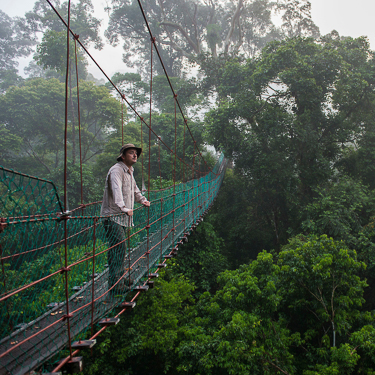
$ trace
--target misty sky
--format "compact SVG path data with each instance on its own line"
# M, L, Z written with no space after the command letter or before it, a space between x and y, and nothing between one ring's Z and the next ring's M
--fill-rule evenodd
M368 36L373 51L375 48L375 28L373 25L373 19L375 12L375 0L310 0L312 7L312 17L314 21L320 29L321 34L326 34L334 29L338 31L340 35L353 37ZM111 75L117 71L124 72L127 70L121 59L122 53L121 46L115 48L108 45L101 52L93 49L90 51L107 73ZM25 12L32 9L34 2L33 0L0 0L0 8L10 16L23 16ZM100 19L103 19L103 30L106 26L108 17L102 10L109 1L103 0L92 0L95 7L95 16ZM90 65L89 70L96 78L101 78L101 74L94 67ZM22 69L29 62L21 60L19 68Z

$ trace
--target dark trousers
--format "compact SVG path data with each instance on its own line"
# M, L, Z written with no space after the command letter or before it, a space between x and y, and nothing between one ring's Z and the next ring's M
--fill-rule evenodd
M124 263L127 249L126 244L126 228L116 223L111 220L106 219L103 223L104 224L104 228L110 249L107 253L107 259L108 263L109 273L108 287L110 288L118 281L120 277L124 275L125 270ZM117 284L118 287L122 284L124 279Z

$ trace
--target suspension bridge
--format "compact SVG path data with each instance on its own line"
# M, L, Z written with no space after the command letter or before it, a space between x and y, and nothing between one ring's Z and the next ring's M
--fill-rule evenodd
M1 263L0 292L0 374L22 375L38 368L47 361L53 359L55 364L52 372L56 373L66 365L81 365L79 352L94 345L98 335L106 329L117 324L121 315L128 309L134 308L136 298L153 286L159 270L167 265L166 261L178 253L188 236L203 219L215 200L222 182L226 166L226 161L223 154L219 156L214 167L209 168L194 140L194 155L192 163L177 156L177 125L175 125L175 145L165 145L160 134L156 134L152 128L152 84L153 50L157 53L160 63L164 66L140 1L138 2L150 35L151 61L150 117L147 123L96 62L71 28L69 11L67 20L63 19L50 2L46 0L67 28L67 62L66 87L68 86L69 44L71 39L83 49L111 83L122 99L148 129L149 135L149 159L152 141L170 152L173 168L173 184L167 188L156 190L142 189L151 203L150 207L136 207L134 211L134 226L127 229L126 248L123 273L117 282L126 284L126 290L117 296L110 292L117 286L108 286L108 274L107 253L111 248L105 234L103 221L115 218L100 216L101 202L83 203L73 210L68 211L67 188L68 88L66 90L64 195L62 200L53 182L0 166L0 257ZM188 136L194 138L165 69L164 70L173 94L176 124L178 115L184 119L184 143L186 129ZM181 165L181 176L177 182L176 176L177 162ZM82 165L81 161L81 198L82 194ZM150 167L147 176L150 182Z

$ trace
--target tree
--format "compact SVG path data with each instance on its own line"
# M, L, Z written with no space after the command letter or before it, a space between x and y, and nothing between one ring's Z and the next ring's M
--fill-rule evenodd
M100 201L103 195L103 186L102 181L96 179L93 170L93 165L87 163L82 165L82 197L81 194L81 174L80 165L71 163L70 159L67 168L67 194L69 209L73 209L84 203L88 203ZM50 173L46 175L47 179L54 182L59 189L59 197L62 202L64 198L64 193L63 189L64 183L64 169L63 165L59 165L59 167L54 169Z
M32 12L26 13L23 29L34 35L43 32L43 37L42 41L38 46L34 58L44 69L57 71L60 75L61 81L66 73L66 55L67 49L66 44L66 28L50 6L50 5L43 1L38 1L35 4ZM78 38L87 46L93 43L100 50L103 46L99 33L100 22L96 18L92 17L93 6L90 0L81 0L76 4L72 4L70 8L70 27ZM76 118L72 98L72 90L74 79L72 82L72 75L75 70L75 58L73 38L70 44L69 58L70 56L69 68L70 109L72 118L71 126L72 132L72 154L73 164L76 160ZM86 65L88 63L78 47L77 52L78 71L81 78L85 78L87 75ZM67 22L68 2L61 4L59 0L55 6L56 10ZM34 68L30 67L30 71Z
M316 195L311 203L306 206L304 214L306 219L302 223L302 228L307 232L319 235L326 234L338 240L343 240L354 249L356 248L359 235L363 229L369 222L371 218L375 213L375 197L368 189L359 182L357 182L343 176L337 182L318 187L315 191Z
M196 79L183 79L176 77L170 77L170 81L177 96L178 101L181 107L184 111L191 110L196 106L198 106L204 102L204 97L200 95L198 85ZM153 98L157 107L161 112L168 113L174 113L175 109L175 104L173 95L169 83L164 74L162 75L157 75L153 80ZM179 108L177 107L177 111L179 114Z
M11 133L4 125L0 123L0 155L1 165L5 166L6 165L10 165L9 160L11 157L11 152L16 153L20 151L22 144L22 139L19 137Z
M269 224L264 218L264 211L257 209L256 203L252 199L252 191L246 178L232 169L228 168L216 202L210 211L209 219L225 244L223 252L228 260L227 269L235 269L247 263L256 258L257 254L264 249L272 250L274 243L274 239L273 230L269 228Z
M66 32L62 31L47 30L44 34L41 42L38 46L33 59L46 70L47 69L55 70L60 76L61 81L65 81L67 58L67 47ZM78 74L81 79L85 79L87 72L86 65L87 67L87 60L82 54L78 45L77 52ZM75 78L76 74L75 63L75 52L74 43L73 39L70 43L69 59L70 75L73 75L73 82L76 82Z
M12 158L14 161L13 168L38 175L48 173L59 165L60 159L62 157L64 106L64 88L62 84L55 79L48 80L40 79L26 81L24 85L20 87L12 87L0 98L1 120L7 130L18 137L22 139L22 146L21 154L17 154Z
M149 84L143 81L140 75L135 73L124 73L124 74L117 72L111 78L111 80L125 96L126 98L136 110L141 114L144 109L146 104L149 103ZM106 86L110 90L114 88L111 83L107 81ZM137 116L138 115L134 114L134 122L138 121L137 120Z
M99 33L100 21L92 16L93 8L91 0L81 0L76 4L71 4L71 18L70 25L73 32L78 35L81 41L87 46L93 43L96 49L101 49L103 46ZM25 19L22 26L23 27L23 31L31 35L37 35L40 33L44 33L48 30L58 32L66 31L66 27L61 21L47 2L42 0L38 0L35 4L33 10L25 14ZM59 0L53 3L56 9L67 22L67 16L68 2L63 3Z
M154 1L146 2L144 9L169 75L174 76L180 76L183 69L184 59L195 62L201 54L208 53L215 57L221 53L230 54L244 53L249 57L253 57L270 40L282 38L284 34L301 34L305 33L311 36L318 36L318 30L311 20L309 2L305 1L293 1L287 0L275 3L265 0L256 0L248 2L239 0L235 3L224 1L217 2L209 1L201 1L195 2L188 0L170 1ZM148 32L138 5L136 1L114 2L106 35L112 44L118 44L121 36L124 41L124 49L127 53L123 56L126 62L143 68L148 64L150 47ZM271 19L272 12L276 10L282 13L284 19L284 23L280 31L276 28ZM157 64L157 70L161 74L161 66ZM136 61L133 56L140 56ZM294 9L295 4L299 6Z
M33 43L32 39L21 32L18 22L21 21L17 18L13 19L0 10L0 47L2 52L0 59L0 70L6 70L15 68L17 64L16 59L19 57L27 55L31 52L31 47Z
M249 60L242 65L235 61L228 61L221 71L220 86L221 100L217 109L212 110L207 117L208 141L218 149L224 149L227 155L233 158L237 171L246 177L249 182L250 205L268 224L269 230L273 232L275 247L286 242L288 228L296 229L299 225L299 209L312 201L316 187L329 181L349 145L359 141L364 135L362 129L371 124L371 107L367 104L373 102L374 68L374 58L366 40L362 38L341 40L326 38L319 44L310 39L296 38L285 41L269 43L257 60ZM236 85L229 85L229 78L239 72L241 78Z
M107 140L112 133L118 133L120 128L121 114L121 106L120 102L111 96L108 90L105 86L97 86L92 82L84 81L80 81L79 85L81 124L82 148L82 161L85 163L103 152ZM72 95L73 101L75 104L75 109L77 114L77 88L74 88ZM78 138L78 133L75 137Z
M104 339L95 346L94 350L95 356L84 356L87 364L85 371L90 374L100 374L104 372L109 375L121 373L167 373L176 367L172 365L179 361L174 353L174 349L189 314L190 306L193 301L192 293L194 289L194 285L181 275L173 275L164 280L165 272L162 270L155 286L145 297L136 302L138 313L127 314L126 318L121 320L116 330L107 330Z
M42 176L61 166L63 158L64 120L65 116L64 105L65 87L56 79L47 80L40 78L27 80L23 86L10 88L0 99L1 121L9 132L22 139L23 146L20 154L12 154L12 167L22 171ZM109 91L104 86L98 87L94 83L81 81L80 85L81 109L82 157L84 163L101 153L109 136L119 128L120 114L120 103L110 95ZM72 134L69 134L68 145L68 152L71 151ZM76 95L76 90L73 90L73 95Z
M224 242L218 235L213 225L207 221L203 221L197 228L194 234L189 237L189 242L185 244L179 253L178 259L173 263L173 273L184 275L190 282L194 283L195 287L194 296L197 297L207 291L213 292L218 286L217 281L217 276L227 268L227 260L224 254Z
M310 236L306 238L302 236L293 238L280 252L278 262L283 280L283 287L288 298L287 304L290 309L295 310L296 316L292 317L297 320L297 316L309 321L308 341L319 340L330 332L330 342L333 348L340 339L335 334L345 336L352 327L353 322L358 318L359 310L363 303L363 290L367 285L365 281L361 281L357 275L359 270L365 267L364 263L357 261L356 252L348 249L344 242L337 242L323 234L319 237ZM293 323L299 326L296 320ZM304 309L305 313L301 314Z
M21 31L19 25L19 19L10 17L0 10L0 48L1 52L0 59L0 92L2 92L12 85L19 83L22 78L18 76L16 68L18 64L17 58L28 55L31 51L31 48L35 41L29 36Z

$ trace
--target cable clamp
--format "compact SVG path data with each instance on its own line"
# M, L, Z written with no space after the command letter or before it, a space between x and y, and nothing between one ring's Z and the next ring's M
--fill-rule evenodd
M77 40L79 39L79 35L78 34L74 34L74 39Z
M66 314L62 316L63 320L64 321L69 318L72 318L73 316L73 315L71 312L70 314Z
M72 270L68 267L65 267L61 268L61 273L70 271Z
M9 224L6 223L6 218L0 218L0 234L3 230L4 232L5 227Z
M66 211L64 212L58 213L57 215L59 220L68 219L71 217L71 211Z

